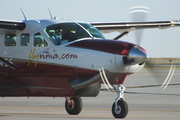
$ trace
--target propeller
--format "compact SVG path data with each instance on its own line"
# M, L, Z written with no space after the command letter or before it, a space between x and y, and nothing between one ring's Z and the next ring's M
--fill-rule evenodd
M147 16L148 12L149 14L149 8L147 7L141 6L138 6L130 8L130 12L129 12L131 16L131 19L135 22L142 22L146 20ZM164 91L170 82L175 71L175 66L171 63L171 67L167 76L164 82L161 86L161 87ZM139 45L141 44L143 31L142 29L140 30L136 30L134 31L135 35L136 44ZM158 76L155 70L151 68L154 68L154 63L150 62L151 61L146 61L146 67L148 67L151 73L158 79ZM168 61L170 62L172 61Z
M151 61L149 61L147 60L147 56L144 50L139 46L135 46L129 51L129 55L123 57L124 64L132 64L130 65L136 64L143 64L145 61L146 63L146 65L144 66L148 67L148 69L153 75L154 76L158 79L158 77L157 72L153 69L155 64ZM130 12L129 12L133 21L136 23L137 22L144 22L146 19L149 12L149 8L147 7L141 6L138 6L130 8ZM110 92L117 91L117 88L109 83L109 82L106 76L106 72L103 67L99 69L100 76L106 88L106 90ZM135 35L135 40L137 45L140 45L142 41L142 37L143 31L142 29L138 30L139 29L133 28L132 27L130 31L126 31L115 38L113 39L116 40L117 40L127 34L131 31L135 29L137 30L134 31ZM164 91L169 84L175 71L175 67L172 63L171 66L171 67L167 76L163 84L161 85L149 85L144 87L148 87L161 86L161 87ZM141 63L140 62L141 60L143 62Z
M129 64L133 65L138 64L143 64L147 58L146 52L142 48L138 46L134 46L129 52L128 56L124 56L123 59L124 64ZM136 21L144 21L149 8L145 7L134 7L130 9L130 13L132 17L133 20ZM104 84L107 90L112 92L113 90L116 91L117 91L117 88L110 84L106 76L106 73L103 67L99 69L99 71L102 81ZM142 34L142 30L135 30L136 40L137 45L140 45L141 38ZM132 28L128 31L126 31L122 33L118 36L115 38L113 39L116 40L117 40L127 34L133 30L135 29L133 28Z

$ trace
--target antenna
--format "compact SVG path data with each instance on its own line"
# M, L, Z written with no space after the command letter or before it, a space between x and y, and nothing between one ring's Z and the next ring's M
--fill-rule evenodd
M51 19L53 19L53 17L51 13L50 8L49 10L48 8Z
M28 19L22 9L23 8L20 8L24 17L25 20L29 20Z

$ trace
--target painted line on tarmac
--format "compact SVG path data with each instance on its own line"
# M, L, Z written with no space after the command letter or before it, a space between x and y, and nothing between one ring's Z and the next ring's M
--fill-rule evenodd
M63 107L39 107L25 106L0 106L0 111L5 109L8 110L6 109L11 110L12 108L12 110L16 109L17 110L24 110L22 109L27 110L65 110L65 108ZM152 111L167 112L180 112L180 110L170 110L156 109L129 109L129 111ZM81 110L94 111L111 111L111 108L84 108Z

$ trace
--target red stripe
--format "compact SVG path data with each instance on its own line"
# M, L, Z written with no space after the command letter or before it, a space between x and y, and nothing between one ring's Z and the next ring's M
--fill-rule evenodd
M74 43L67 45L67 47L73 47L82 48L94 50L110 53L114 54L123 55L128 55L129 52L132 47L135 46L134 44L126 42L121 41L109 40L94 40L90 39L92 40L84 40L78 41Z

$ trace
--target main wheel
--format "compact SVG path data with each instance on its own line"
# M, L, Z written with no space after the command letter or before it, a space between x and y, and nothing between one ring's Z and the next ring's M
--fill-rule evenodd
M72 97L70 98L71 102L71 105L68 104L67 99L65 103L65 108L68 114L73 115L77 115L81 112L82 108L82 99L79 97Z
M126 102L122 99L120 99L117 103L117 109L115 109L115 102L113 103L112 108L112 113L115 118L125 118L128 112L128 106Z

